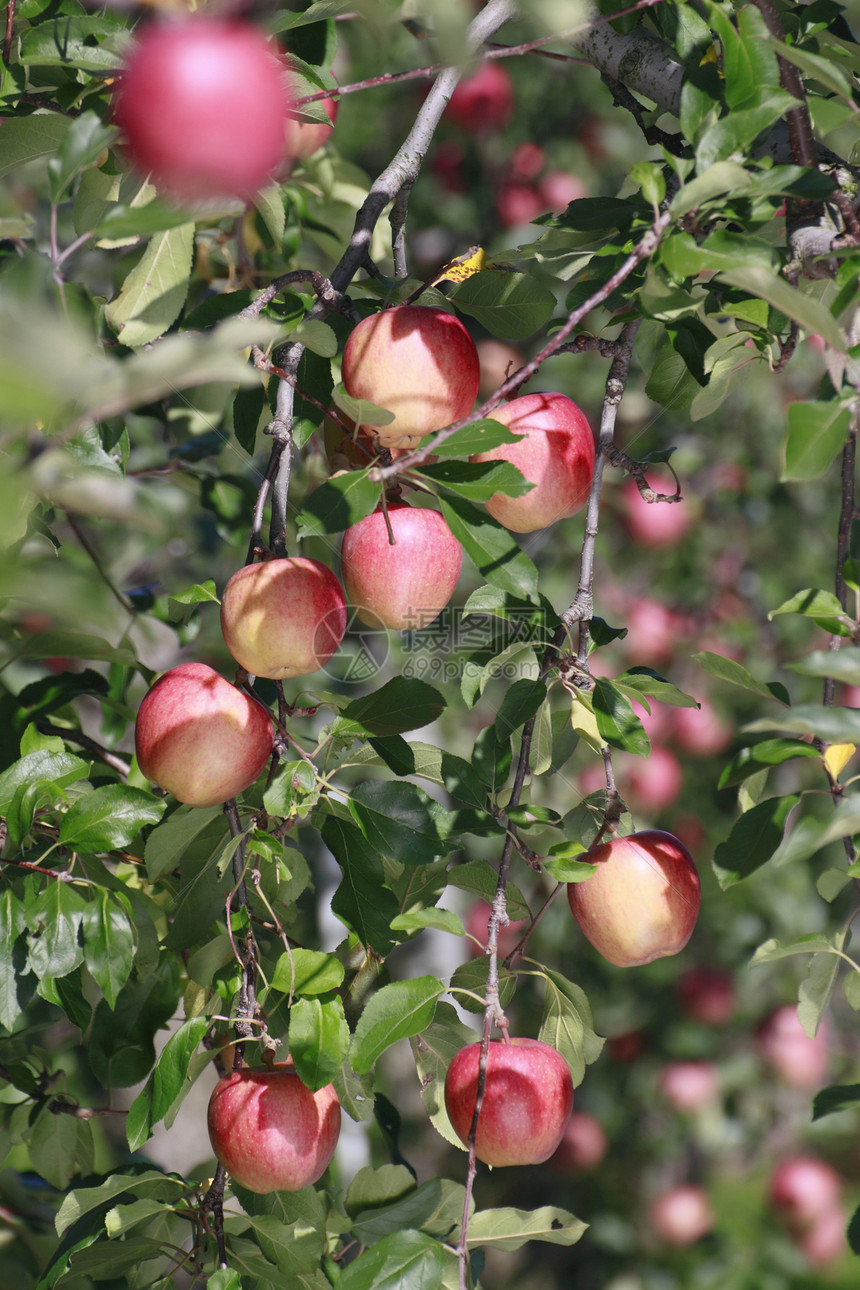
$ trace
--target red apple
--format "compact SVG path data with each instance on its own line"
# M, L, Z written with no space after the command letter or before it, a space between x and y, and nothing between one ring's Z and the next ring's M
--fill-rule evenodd
M382 447L414 447L421 438L471 413L479 385L479 361L473 340L459 319L444 310L425 306L398 305L365 317L350 333L343 352L342 375L345 391L355 398L367 400L394 413L393 423L371 428Z
M136 754L141 773L184 803L199 807L215 806L236 796L257 779L272 753L273 735L271 717L264 706L203 663L188 662L176 666L156 680L141 703L135 729Z
M795 1088L810 1089L820 1087L826 1080L830 1062L830 1032L826 1021L822 1022L813 1038L807 1035L799 1019L795 1005L784 1005L772 1011L759 1028L757 1036L759 1050L773 1068L783 1083Z
M686 502L647 502L642 496L635 480L629 478L620 489L620 507L628 533L636 542L645 547L658 549L677 545L682 542L691 522L689 509ZM654 478L649 478L647 482L655 492L669 494L673 491Z
M681 1007L691 1017L713 1027L723 1025L733 1017L736 1004L736 993L732 976L722 969L699 966L689 970L677 980L676 989Z
M496 60L485 61L472 75L461 79L450 98L446 112L449 118L471 133L495 131L503 129L511 120L514 109L514 91L510 73Z
M576 513L586 503L594 474L595 458L594 437L586 417L574 402L561 393L539 392L518 397L494 409L491 417L522 437L515 443L503 444L472 457L472 462L509 461L536 487L518 498L495 493L487 503L487 509L494 518L514 532L532 532Z
M516 146L512 155L508 169L508 175L513 179L523 181L529 181L537 178L544 166L546 158L543 148L538 144L528 141Z
M265 185L284 157L289 94L282 63L261 29L242 20L198 15L150 21L137 40L123 68L114 109L115 120L124 132L132 161L140 172L150 172L155 183L180 199L190 201L233 195L247 199Z
M649 1220L660 1241L672 1246L683 1247L693 1244L713 1229L715 1221L708 1194L703 1188L694 1184L681 1184L656 1197L649 1206Z
M415 630L429 625L447 604L457 583L462 565L462 549L439 511L392 503L388 508L388 518L396 544L391 545L384 514L379 509L347 529L343 537L341 560L344 588L361 621L370 626L382 625L397 630Z
M279 1063L271 1070L240 1068L220 1080L211 1094L208 1110L208 1132L215 1156L236 1183L254 1192L295 1191L312 1184L321 1177L333 1157L340 1130L341 1113L339 1099L332 1084L312 1093L288 1063Z
M695 757L706 757L715 756L724 751L731 741L734 733L733 726L715 708L707 697L701 699L699 707L678 708L674 711L673 728L674 740L683 751Z
M796 1230L808 1229L825 1214L841 1204L842 1194L842 1180L834 1168L816 1157L804 1155L789 1158L780 1162L772 1172L769 1185L770 1200L774 1209L790 1227Z
M304 557L272 559L243 567L232 576L224 590L221 605L221 627L226 645L237 662L251 674L277 680L315 672L329 660L338 648L346 630L347 612L343 591L337 577L322 562Z
M603 1160L608 1148L608 1139L603 1126L592 1116L584 1112L572 1111L559 1146L549 1161L553 1168L569 1172L582 1173L587 1172L594 1168Z
M475 1149L477 1158L492 1166L540 1163L551 1156L560 1143L573 1103L572 1079L567 1063L557 1050L540 1041L517 1037L508 1042L491 1041L489 1045L485 1090L478 1121ZM445 1104L452 1126L463 1143L467 1145L476 1103L481 1043L473 1043L461 1049L452 1060L445 1079Z
M658 1074L657 1081L661 1092L674 1109L683 1113L696 1111L716 1102L719 1092L719 1073L714 1063L703 1060L675 1061L665 1064Z
M609 962L622 967L642 965L680 952L690 939L701 904L700 878L689 852L675 836L659 830L647 830L599 844L581 857L585 862L598 864L597 872L579 883L568 883L568 899L575 918L586 938Z
M296 160L302 160L311 156L324 146L333 132L339 105L338 100L327 97L320 102L331 124L326 124L305 119L295 113L290 113L287 119L284 148L287 156Z

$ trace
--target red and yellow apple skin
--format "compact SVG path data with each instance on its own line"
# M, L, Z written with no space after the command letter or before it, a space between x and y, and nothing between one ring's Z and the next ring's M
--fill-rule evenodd
M341 1130L341 1107L333 1084L312 1093L289 1064L282 1063L269 1070L242 1068L221 1079L211 1094L207 1118L210 1139L216 1158L235 1182L253 1192L296 1191L317 1181L331 1162Z
M284 158L290 96L281 60L259 26L236 19L198 15L149 22L137 40L123 68L114 109L115 120L125 134L129 153L138 171L151 174L156 184L181 200L193 202L226 196L251 197L268 182Z
M536 1164L548 1159L559 1146L572 1109L573 1089L570 1071L566 1061L556 1049L540 1041L526 1038L513 1038L508 1042L490 1041L484 1095L479 1116L475 1144L476 1157L488 1165L497 1166ZM452 1060L445 1079L445 1105L451 1124L463 1143L467 1145L476 1103L481 1044L476 1042L461 1049Z
M345 389L352 397L369 401L394 413L393 423L371 428L374 436L384 448L413 448L423 436L436 431L471 413L477 396L480 372L477 350L468 332L458 318L443 310L425 306L398 305L365 317L349 335L343 352L342 376Z
M304 557L289 557L268 560L239 569L226 584L221 604L221 628L226 645L235 660L252 675L279 680L315 672L327 662L338 649L346 629L347 619L346 603L342 587L334 573L319 561Z
M186 804L198 807L216 806L238 795L258 778L271 755L273 740L272 720L266 708L204 663L190 662L176 666L158 679L141 702L135 729L135 745L139 768L145 776Z
M518 498L495 493L486 504L488 512L500 523L513 532L524 533L538 530L576 513L587 501L595 466L595 445L593 433L585 416L576 404L562 393L539 392L518 397L493 409L491 417L522 437L515 443L502 444L469 458L473 462L510 461L535 487Z
M685 947L693 931L701 904L701 886L696 866L686 847L675 836L660 830L647 830L594 846L582 859L598 865L596 873L581 882L568 884L568 898L573 915L586 938L608 962L620 967L641 966L664 956L676 955Z
M415 630L426 626L434 620L448 602L456 586L462 566L463 549L438 511L401 504L388 505L388 518L396 543L391 545L384 514L377 510L346 530L342 543L341 570L345 590L361 621L370 626L382 625L395 630Z

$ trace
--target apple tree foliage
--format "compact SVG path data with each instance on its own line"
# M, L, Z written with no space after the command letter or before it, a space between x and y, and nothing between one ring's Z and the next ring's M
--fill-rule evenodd
M302 0L251 15L286 45L307 119L337 84L341 110L332 140L251 204L179 210L127 169L109 103L138 12L65 0L9 3L0 68L0 515L5 553L0 572L0 1272L4 1283L60 1290L205 1284L217 1289L591 1285L793 1287L820 1283L764 1206L767 1155L799 1142L835 1159L858 1192L856 1137L858 965L851 953L860 811L852 760L860 719L860 545L853 498L858 395L860 53L849 10L831 0L486 3ZM354 625L326 673L256 688L283 728L271 773L224 810L183 807L142 779L131 754L136 707L156 674L187 657L236 673L218 632L218 592L255 549L309 553L337 569L338 536L394 485L433 496L468 556L459 594L438 623L399 638ZM344 415L374 423L339 387L339 352L359 316L406 298L455 310L478 339L512 346L469 425L427 441L413 460L361 459L333 428ZM607 1123L612 1151L586 1185L549 1167L488 1175L458 1150L439 1093L451 1056L505 1011L514 1031L553 1043L570 1064L578 1099ZM224 1043L242 1043L250 1062L278 1044L312 1088L335 1082L360 1165L340 1160L317 1188L263 1196L210 1186L204 1098ZM600 831L658 824L687 838L704 880L700 925L683 956L625 972L598 961L552 893L590 873L581 856ZM562 389L588 410L598 434L598 468L587 512L518 540L484 511L491 494L527 487L514 468L470 464L503 381L525 363L531 388ZM805 1029L839 1036L813 1107L762 1068L751 1037L769 1005L796 1000ZM718 748L682 743L684 790L663 809L634 789L661 720L707 712L730 731ZM649 1195L687 1176L711 1186L718 1227L693 1249L665 1250L642 1221ZM442 111L458 79L489 55L510 69L516 113L502 128L464 129ZM724 1099L708 1120L670 1116L652 1089L659 1061L689 1057L723 1062ZM627 535L619 483L630 474L693 520L669 547L638 545ZM739 992L736 1017L718 1031L684 1016L673 990L681 970L720 966ZM486 901L488 952L475 955L463 921L475 900ZM539 170L577 179L572 201L540 196ZM522 955L505 943L508 919L536 925ZM820 1275L856 1285L850 1251ZM181 1144L164 1166L153 1142Z

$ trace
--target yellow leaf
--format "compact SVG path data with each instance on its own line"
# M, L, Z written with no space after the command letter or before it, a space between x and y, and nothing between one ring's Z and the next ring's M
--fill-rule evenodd
M823 757L826 767L831 777L835 780L839 775L856 751L855 745L848 743L844 744L832 744L825 750Z
M460 282L465 280L488 266L486 252L479 246L473 246L463 255L456 258L443 267L429 285L434 285L445 280Z
M601 752L606 742L599 731L596 718L591 707L590 701L580 694L573 694L571 708L571 724L574 730L597 752Z

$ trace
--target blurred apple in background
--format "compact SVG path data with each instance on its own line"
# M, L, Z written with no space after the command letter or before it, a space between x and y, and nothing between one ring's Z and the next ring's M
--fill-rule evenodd
M467 942L470 955L475 958L485 951L488 939L488 922L492 908L488 901L476 900L468 909L464 922L466 932L471 939ZM506 926L499 928L497 945L499 960L504 959L516 947L529 925L530 919L511 920Z
M769 1197L774 1209L789 1226L796 1229L807 1228L823 1215L841 1203L843 1186L841 1177L832 1166L814 1156L801 1155L781 1161L772 1172L769 1185Z
M286 149L289 156L296 160L304 160L316 153L328 140L333 132L339 107L339 101L331 98L321 99L321 105L329 119L330 124L308 120L295 113L289 113L286 128Z
M555 1169L577 1173L584 1173L596 1167L603 1159L608 1149L608 1140L606 1132L600 1122L587 1113L574 1110L571 1114L558 1148L550 1158L549 1163Z
M678 747L691 756L704 758L717 755L725 750L732 741L734 729L731 723L717 711L710 699L702 697L698 708L688 707L675 709L673 716L673 735Z
M657 1237L666 1244L678 1247L692 1245L713 1229L715 1219L708 1194L702 1187L688 1183L679 1185L657 1196L651 1203L648 1210L650 1224Z
M635 480L629 478L620 489L620 509L628 532L633 540L644 547L656 549L675 546L683 540L691 524L691 518L688 504L684 501L676 502L649 502L644 499ZM671 495L674 491L674 481L670 479L668 483L655 477L647 477L647 484L657 493Z
M736 990L731 974L722 969L705 966L697 966L682 974L676 982L676 990L681 1008L691 1017L713 1027L723 1025L732 1018L736 1007Z
M499 60L487 60L474 73L461 79L450 98L445 115L469 133L485 133L502 130L511 121L515 107L514 86L509 73Z
M676 611L654 598L642 596L635 599L627 609L626 625L629 631L623 643L625 650L632 662L642 665L659 667L671 661L683 638L684 630L684 620Z
M652 818L673 804L681 793L684 782L684 773L680 762L672 751L660 744L654 744L645 758L630 756L622 761L619 757L616 769L616 779L623 796L632 808Z
M826 1020L821 1023L815 1036L809 1037L803 1028L794 1005L784 1005L774 1010L762 1023L757 1034L758 1049L785 1085L801 1089L815 1089L826 1083L830 1065L830 1031Z
M702 1060L666 1062L657 1075L657 1084L662 1094L674 1109L680 1112L693 1112L717 1101L720 1088L719 1071L713 1062Z

